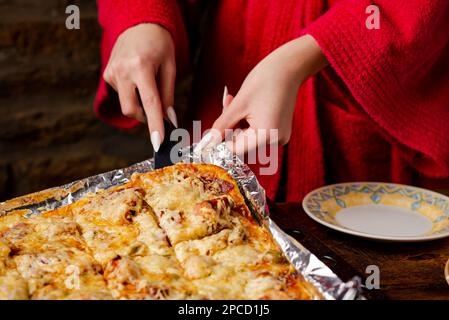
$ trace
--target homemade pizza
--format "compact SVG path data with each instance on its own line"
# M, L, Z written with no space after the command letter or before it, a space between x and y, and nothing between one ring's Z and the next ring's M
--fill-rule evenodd
M143 174L133 174L130 183L89 195L70 205L28 218L18 211L0 217L0 299L309 299L314 298L312 287L298 274L285 258L268 231L255 220L248 209L235 181L226 171L214 165L192 164L179 164Z

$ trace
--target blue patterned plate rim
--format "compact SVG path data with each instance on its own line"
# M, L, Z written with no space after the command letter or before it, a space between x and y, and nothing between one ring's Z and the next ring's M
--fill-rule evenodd
M302 207L308 216L317 222L332 229L345 233L368 239L392 242L420 242L440 239L442 238L449 237L449 228L443 230L443 232L439 232L436 234L432 234L420 236L385 236L362 232L354 230L322 220L309 210L307 203L311 197L320 192L336 189L338 187L362 185L369 185L406 188L412 191L422 192L435 197L449 204L449 197L443 194L428 189L402 184L386 182L359 181L357 182L348 182L331 184L320 187L309 192L304 198L302 202Z

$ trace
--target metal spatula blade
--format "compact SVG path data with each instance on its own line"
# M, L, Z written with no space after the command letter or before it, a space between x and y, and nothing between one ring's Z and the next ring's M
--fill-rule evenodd
M175 164L171 158L172 152L176 152L180 151L175 149L180 149L179 140L173 141L172 142L170 138L172 131L176 129L170 122L164 119L164 127L165 129L164 140L159 149L157 153L156 151L154 154L155 169L158 169Z

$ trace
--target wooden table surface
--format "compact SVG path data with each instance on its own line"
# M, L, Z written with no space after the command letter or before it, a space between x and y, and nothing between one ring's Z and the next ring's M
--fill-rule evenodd
M313 238L308 240L311 248L317 242L319 248L324 247L331 250L329 256L335 255L340 258L361 275L370 276L365 271L368 265L377 265L380 270L380 290L373 289L368 293L368 298L374 299L378 298L397 299L440 299L449 300L449 286L445 279L444 270L446 262L449 258L449 238L427 242L415 243L392 243L371 241L338 232L325 227L317 223L307 216L299 203L280 203L271 209L271 217L280 227L288 233L302 233ZM323 261L332 268L332 260Z

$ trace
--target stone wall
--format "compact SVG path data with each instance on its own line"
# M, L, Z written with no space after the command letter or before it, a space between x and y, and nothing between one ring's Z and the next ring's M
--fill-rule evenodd
M68 1L58 0L37 1L33 0L0 0L0 201L20 195L69 182L73 180L127 165L149 157L152 153L145 129L141 128L130 132L121 132L102 123L94 117L92 104L100 72L99 41L101 32L97 22L95 0ZM79 5L81 13L81 30L66 30L65 25L65 8L71 4Z

